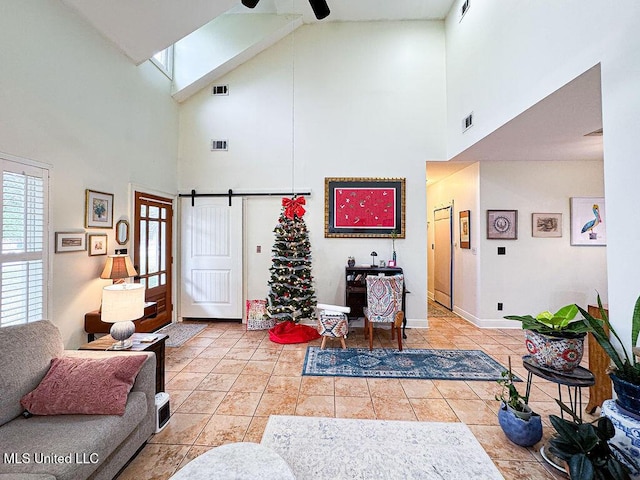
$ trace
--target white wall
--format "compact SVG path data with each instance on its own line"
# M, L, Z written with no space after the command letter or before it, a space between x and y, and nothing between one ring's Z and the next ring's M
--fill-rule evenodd
M446 21L448 125L448 154L453 156L594 65L601 63L604 140L604 172L607 207L607 262L610 317L623 339L630 338L630 317L635 300L640 292L640 280L635 273L640 259L640 223L628 221L635 216L640 197L636 179L640 177L640 165L637 161L637 116L640 109L640 97L636 93L640 78L640 39L636 33L640 9L640 3L634 0L625 0L606 4L599 0L516 2L509 0L496 0L489 2L475 2L461 23L453 14ZM463 135L460 131L460 118L474 111L474 128ZM461 2L457 0L454 10L458 10Z
M181 191L225 192L230 188L237 191L269 191L311 190L305 219L310 230L317 298L324 303L344 303L344 266L349 255L355 256L357 263L370 262L369 252L376 250L384 260L391 257L391 241L386 239L324 239L324 177L406 177L407 238L396 241L399 265L405 269L408 288L412 292L407 299L407 316L423 325L426 314L426 224L424 159L444 159L445 110L444 35L442 22L391 22L351 23L345 22L307 25L219 80L230 85L229 97L211 97L207 88L180 105L180 153L179 186ZM246 203L246 224L247 298L265 298L274 228L280 211L280 199L251 198ZM229 152L209 152L209 143L212 138L229 138ZM255 254L256 244L263 247L262 254Z
M114 223L121 218L129 218L128 182L167 192L176 192L175 178L177 147L177 106L171 98L169 81L150 61L137 67L69 9L56 0L22 0L18 2L3 2L0 18L0 39L3 47L0 51L0 151L52 165L50 201L53 205L50 232L84 230L85 188L114 194ZM98 279L106 257L89 257L86 252L53 254L50 319L61 329L66 346L72 349L87 341L84 331L84 313L99 308L102 288L108 281ZM116 246L113 229L89 229L89 233L108 233L108 250L112 255ZM50 244L53 253L53 232Z
M475 324L485 327L507 326L511 323L501 317L510 314L535 314L547 309L554 310L573 302L585 306L596 301L596 291L607 301L607 285L606 247L582 247L570 245L570 197L603 195L603 163L598 161L509 162L481 161L427 187L428 214L431 221L433 209L454 202L454 311ZM488 209L518 209L518 239L514 241L487 240L486 235L486 213ZM563 227L561 238L532 238L531 213L562 213ZM459 249L459 214L460 210L471 210L471 249ZM433 251L429 248L429 294L433 293ZM506 247L506 256L497 255L497 246ZM433 241L433 232L429 229L429 246ZM503 311L497 311L497 302L503 303Z
M479 178L480 168L479 163L475 163L433 184L429 183L427 187L428 243L428 286L429 296L433 299L434 287L434 253L432 246L434 241L433 216L434 209L453 202L453 231L454 237L453 260L453 297L454 311L469 319L477 317L480 280L480 272L479 257L481 233L479 225L481 216ZM459 225L459 211L470 210L471 242L471 249L461 249L459 243L460 236ZM429 173L429 167L427 163L427 178Z
M603 197L603 163L598 161L500 162L481 161L480 166L480 195L482 212L480 228L483 233L481 240L481 287L478 317L487 320L499 320L505 315L536 314L547 309L554 311L568 303L576 303L584 307L596 301L596 292L600 292L603 300L607 300L607 282L606 247L570 246L570 197ZM488 209L518 209L518 240L487 240L486 235L486 213ZM532 213L562 213L562 238L541 238L532 236ZM506 247L506 255L497 255L498 246ZM497 302L503 303L503 311L497 311Z

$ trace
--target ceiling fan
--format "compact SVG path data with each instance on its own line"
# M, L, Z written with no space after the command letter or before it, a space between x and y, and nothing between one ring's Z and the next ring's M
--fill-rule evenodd
M326 0L309 0L310 5L317 19L320 20L326 18L330 14L330 10L327 4ZM241 3L245 6L249 8L254 8L260 0L242 0Z

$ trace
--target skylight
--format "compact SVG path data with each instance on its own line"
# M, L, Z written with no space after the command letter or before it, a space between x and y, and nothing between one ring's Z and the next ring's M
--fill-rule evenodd
M173 57L174 47L172 44L171 46L157 53L150 59L169 79L173 79Z

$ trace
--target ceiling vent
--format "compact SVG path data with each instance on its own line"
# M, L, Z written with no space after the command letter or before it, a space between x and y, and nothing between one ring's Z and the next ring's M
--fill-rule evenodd
M473 126L473 112L472 112L462 120L462 131L464 132L468 129Z
M214 85L212 88L212 95L216 96L223 95L228 95L229 93L228 85Z
M211 151L227 151L228 149L228 140L212 140L211 143Z
M464 1L461 6L460 11L460 21L462 20L465 15L468 11L470 7L470 0L464 0Z

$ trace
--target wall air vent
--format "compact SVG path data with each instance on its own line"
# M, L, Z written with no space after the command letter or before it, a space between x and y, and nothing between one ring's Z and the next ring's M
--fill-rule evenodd
M223 95L227 95L229 94L229 90L228 85L214 85L212 88L212 95L216 96Z
M460 20L461 21L469 9L470 7L470 0L464 0L464 1L461 6L460 13L461 13Z
M212 140L211 143L211 151L227 151L228 149L228 141L226 140Z
M473 126L473 113L470 113L469 115L462 120L462 130L463 132Z

